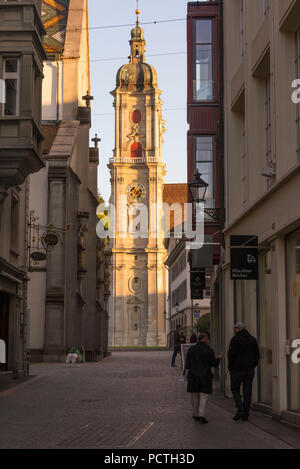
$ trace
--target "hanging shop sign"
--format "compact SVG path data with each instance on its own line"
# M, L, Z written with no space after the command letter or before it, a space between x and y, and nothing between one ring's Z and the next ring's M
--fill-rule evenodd
M231 236L231 280L258 280L258 236L244 236Z
M205 288L206 284L205 273L205 269L200 269L202 270L192 271L190 273L191 295L191 299L203 299L203 291Z
M194 311L194 319L200 319L201 312L199 311Z

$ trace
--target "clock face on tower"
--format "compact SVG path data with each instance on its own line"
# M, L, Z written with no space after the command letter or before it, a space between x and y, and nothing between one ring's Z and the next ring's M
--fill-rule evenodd
M139 201L146 198L146 190L144 186L141 184L137 183L129 186L127 192L128 200L131 201Z

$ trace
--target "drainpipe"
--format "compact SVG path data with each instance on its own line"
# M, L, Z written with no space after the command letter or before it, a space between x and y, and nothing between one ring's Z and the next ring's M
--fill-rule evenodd
M57 73L57 94L56 92L57 97L56 110L56 118L57 124L59 121L59 113L61 88L60 87L60 68L61 58L61 54L56 54L55 59L56 59Z
M224 16L223 12L224 4L223 0L219 0L219 31L220 37L219 41L220 73L220 145L219 149L220 161L220 203L221 209L220 224L220 228L223 238L223 232L225 225L225 186L224 155L224 78ZM226 364L225 349L226 344L225 323L225 313L224 276L222 267L224 259L225 250L225 246L223 242L221 242L221 256L219 268L219 309L221 317L220 332L221 351L225 352L221 364L221 389L225 395L226 388L226 369L225 362Z

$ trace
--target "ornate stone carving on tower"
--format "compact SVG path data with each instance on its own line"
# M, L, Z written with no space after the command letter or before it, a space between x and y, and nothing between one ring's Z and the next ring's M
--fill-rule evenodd
M110 314L110 327L109 338L111 346L166 346L165 306L166 284L166 273L164 265L166 254L162 229L162 200L165 166L163 162L162 148L165 122L162 118L162 102L155 69L145 62L145 43L144 32L139 23L139 12L137 8L137 22L131 33L129 62L121 67L117 73L115 90L111 93L114 97L115 117L115 148L109 164L112 188L111 201L116 210L116 236L113 240L112 253L113 258L112 281L112 310ZM141 225L135 216L145 211L141 209L142 203L147 212L147 226L144 230L144 238L137 234ZM120 236L120 232L124 229L124 219L126 228L125 235Z

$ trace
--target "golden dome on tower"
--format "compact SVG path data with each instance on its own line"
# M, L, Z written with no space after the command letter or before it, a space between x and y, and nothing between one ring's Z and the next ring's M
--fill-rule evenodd
M117 72L116 86L122 90L126 90L130 91L139 90L141 91L145 89L157 88L158 85L157 80L157 75L156 71L153 66L146 63L137 62L139 63L131 63L123 65Z

